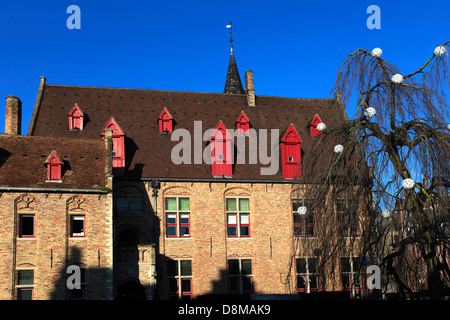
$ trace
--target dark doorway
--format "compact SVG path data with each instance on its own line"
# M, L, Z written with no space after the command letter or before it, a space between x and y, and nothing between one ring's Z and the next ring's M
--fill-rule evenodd
M118 291L118 295L117 299L120 300L144 300L146 299L144 287L138 282L136 281L129 281L119 286Z

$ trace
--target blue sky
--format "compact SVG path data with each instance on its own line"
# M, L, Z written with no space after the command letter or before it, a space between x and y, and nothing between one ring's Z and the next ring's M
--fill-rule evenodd
M405 0L388 1L384 0L248 1L217 1L213 0L193 1L113 1L56 0L48 1L3 0L0 4L0 132L4 132L4 98L9 95L17 95L23 101L23 117L22 134L26 134L39 85L39 76L45 76L48 84L54 84L209 92L223 92L228 63L230 43L225 26L231 20L233 24L235 54L241 76L249 69L253 70L256 94L263 95L305 98L326 98L333 85L338 69L348 54L359 48L372 49L379 46L383 51L383 58L399 66L403 74L413 71L429 58L436 46L450 39L450 0L423 1ZM66 22L71 15L65 12L70 5L77 5L81 10L81 29L67 29ZM370 5L377 5L381 10L381 29L368 29L366 23L371 14L365 12Z

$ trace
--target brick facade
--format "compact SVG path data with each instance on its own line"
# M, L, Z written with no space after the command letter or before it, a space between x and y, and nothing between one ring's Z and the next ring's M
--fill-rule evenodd
M167 268L169 261L190 260L192 269L191 280L191 299L206 295L231 294L228 259L251 259L252 294L295 294L297 290L295 259L301 257L315 257L311 244L315 239L295 238L293 232L292 198L302 197L301 187L294 183L251 183L199 182L161 182L161 187L158 193L156 222L158 238L156 247L158 251L155 261L147 265L141 260L142 251L141 246L153 242L153 208L152 189L149 181L138 182L122 181L116 185L116 189L125 189L131 194L142 197L142 215L127 218L116 217L116 236L124 228L132 228L139 236L140 243L137 247L139 252L139 261L135 266L139 271L139 281L145 286L150 286L149 293L156 289L157 295L153 298L162 299L170 299L169 276ZM168 237L166 229L167 217L164 199L174 197L190 198L190 231L188 237ZM250 206L250 236L233 238L227 236L226 198L248 198ZM332 263L325 263L327 272L322 272L320 283L321 291L342 291L342 282L338 265L340 256ZM361 252L356 244L346 252L347 256L358 256ZM120 264L114 266L116 284L121 282L119 278L124 278L124 273L119 272ZM154 282L153 263L157 266L157 283ZM115 247L116 252L120 249Z
M54 192L29 192L25 193L13 192L2 192L0 199L0 207L2 214L0 218L0 246L1 254L0 258L2 267L0 274L0 300L18 299L18 289L25 286L19 284L18 274L20 270L34 270L34 278L31 285L24 285L33 289L33 299L70 299L70 293L66 286L66 280L69 275L65 272L68 265L75 264L85 270L85 299L112 299L112 232L112 195L107 193L91 194L77 194ZM70 235L70 215L83 215L85 220L85 237L75 238ZM34 215L34 236L26 238L19 237L21 215Z

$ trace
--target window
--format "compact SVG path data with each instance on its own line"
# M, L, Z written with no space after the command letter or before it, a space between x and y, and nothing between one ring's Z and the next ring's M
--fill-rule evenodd
M62 165L63 163L56 153L56 151L53 151L47 159L45 163L47 167L47 182L60 182L62 178Z
M159 132L162 133L169 133L173 132L173 118L167 109L168 108L164 108L160 115L158 119L159 125Z
M190 237L190 202L189 198L183 197L165 197L166 223L166 235L173 238L178 237Z
M249 134L250 125L250 121L246 114L242 111L238 118L237 123L237 132L239 135L242 134Z
M341 257L341 273L343 289L348 291L352 291L352 296L359 295L362 293L361 268L361 258L355 257Z
M192 264L191 260L168 260L167 263L168 290L170 300L171 299L192 299Z
M318 115L316 114L311 123L310 124L311 133L311 137L315 138L319 138L323 136L323 132L322 132L317 129L317 125L320 123L322 123L322 121Z
M72 215L70 218L70 236L73 237L84 237L85 235L85 216L83 215Z
M17 279L17 283L16 287L18 291L17 292L18 301L19 300L33 300L34 282L34 270L18 270Z
M86 269L84 268L80 268L80 289L74 288L69 290L70 292L70 299L73 300L84 300L85 298L86 280Z
M82 131L83 129L83 121L84 115L82 111L79 106L76 103L73 108L71 110L68 115L69 117L69 130L78 131Z
M111 117L106 124L103 129L101 135L102 139L105 139L105 135L104 130L109 129L113 130L112 136L113 148L112 152L113 154L113 173L119 175L124 174L125 170L125 136L123 131L113 117Z
M302 199L293 199L292 202L294 221L294 236L301 237L315 237L315 218L313 204L313 199L306 199L300 198ZM306 215L300 215L297 210L300 206L304 206L308 209Z
M314 291L318 291L318 263L317 258L298 258L296 260L297 282L297 286L298 292L304 292L308 293Z
M249 202L249 198L241 198L226 198L227 229L228 237L250 237L250 223L249 219L250 211Z
M341 232L341 236L346 237L358 237L359 235L358 224L357 217L355 212L350 212L349 204L349 200L345 199L337 199L336 207L338 220L340 224Z
M229 286L230 293L237 294L248 294L252 293L252 259L229 259L228 262Z
M302 141L293 125L291 124L286 132L283 136L281 143L282 153L282 159L283 177L286 179L297 179L301 177L301 145Z
M35 215L30 215L24 214L19 216L19 237L22 238L31 238L35 236Z
M122 215L125 214L133 214L142 213L142 198L139 196L120 196L116 197L116 207L117 213Z
M211 158L211 172L214 177L231 177L232 175L233 154L232 149L232 141L231 137L223 123L220 121L210 138Z

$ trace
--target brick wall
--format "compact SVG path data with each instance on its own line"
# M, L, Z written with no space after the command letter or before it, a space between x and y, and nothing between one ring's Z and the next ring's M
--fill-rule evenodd
M112 299L112 196L108 194L82 194L50 193L22 193L4 192L0 198L0 263L2 267L0 271L0 299L8 300L17 298L18 270L28 269L34 271L33 299L66 299L70 296L66 286L66 268L68 264L77 264L86 270L86 299ZM35 216L34 238L23 238L18 237L20 214L30 214ZM85 236L80 238L70 238L70 216L73 214L85 216Z

